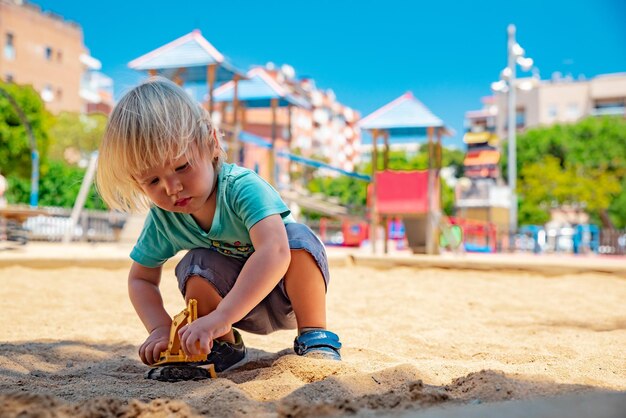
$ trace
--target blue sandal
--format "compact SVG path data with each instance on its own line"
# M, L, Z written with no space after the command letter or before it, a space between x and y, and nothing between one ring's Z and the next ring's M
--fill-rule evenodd
M342 345L338 336L334 333L323 329L307 331L295 338L294 343L294 350L297 355L308 357L320 358L340 361L341 359L340 350Z

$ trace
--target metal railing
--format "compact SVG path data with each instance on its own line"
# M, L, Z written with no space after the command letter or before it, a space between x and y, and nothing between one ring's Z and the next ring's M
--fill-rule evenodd
M95 242L113 242L118 240L127 218L126 214L115 212L109 212L90 210L83 210L76 224L72 228L71 216L71 209L59 208L47 208L47 214L30 217L22 223L22 228L28 240L37 241L62 241L68 231L72 241Z
M598 252L602 254L615 255L626 255L626 229L619 230L609 229L602 229L600 232L599 247Z

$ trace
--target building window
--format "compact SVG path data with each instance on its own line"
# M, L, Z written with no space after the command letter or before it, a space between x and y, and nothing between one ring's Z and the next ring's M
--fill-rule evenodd
M62 51L58 50L56 56L57 54L57 62L61 63L62 61Z
M566 114L568 119L578 119L580 116L580 112L579 107L577 103L569 103L568 105Z
M558 106L555 104L550 104L548 107L548 118L552 119L556 119L558 116Z
M46 84L41 92L42 101L43 100L46 102L51 102L54 98L54 94L51 84Z
M46 60L50 61L52 60L53 52L52 48L50 47L45 47L44 53Z
M599 100L595 101L594 108L592 114L596 116L611 115L617 115L621 116L626 115L626 96L621 98L615 98Z
M519 109L516 109L516 129L520 129L525 127L525 109L521 108L522 109L517 108Z
M11 33L6 33L4 52L4 55L6 59L11 60L15 59L15 58L14 35Z
M56 95L58 101L59 99L59 102L62 98L62 89L60 87L57 89L57 93Z
M13 74L9 73L7 73L5 79L7 83L12 83L14 82L14 78Z

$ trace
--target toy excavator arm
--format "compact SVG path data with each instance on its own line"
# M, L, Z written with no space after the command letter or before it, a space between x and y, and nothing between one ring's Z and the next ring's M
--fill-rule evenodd
M187 308L178 314L174 316L171 326L170 331L168 346L166 350L161 352L159 361L153 364L152 367L164 366L169 364L194 363L205 361L207 360L207 354L187 356L181 348L178 332L185 324L190 324L197 319L197 301L194 299L189 299ZM209 370L212 377L216 377L213 365L210 365Z

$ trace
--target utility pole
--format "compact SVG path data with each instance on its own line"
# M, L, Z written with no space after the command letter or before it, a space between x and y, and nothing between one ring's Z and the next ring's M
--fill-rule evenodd
M517 222L518 218L517 207L516 180L517 176L516 147L516 84L515 80L516 76L516 67L518 55L516 50L516 45L515 34L516 30L515 25L511 24L507 27L508 37L508 66L509 73L508 106L508 177L508 181L510 192L510 197L509 228L510 244L512 247L514 237L517 230Z

